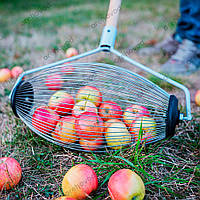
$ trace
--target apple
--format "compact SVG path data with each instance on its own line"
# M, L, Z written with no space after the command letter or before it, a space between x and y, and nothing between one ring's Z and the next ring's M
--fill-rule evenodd
M105 130L105 137L108 147L112 148L113 149L119 149L123 147L124 145L132 143L131 142L131 135L128 130L125 124L121 121L117 119L111 119L106 122L106 126L104 123L104 126L108 127Z
M74 48L70 47L72 48L68 48L66 51L66 54L65 54L67 58L68 58L78 55L78 51Z
M89 166L85 164L79 164L75 166L74 166L66 173L62 182L62 188L63 192L66 197L70 197L75 199L80 200L84 199L90 195L90 193L96 190L98 186L98 181L97 176L94 170Z
M12 188L18 184L21 179L22 175L22 170L19 163L13 158L7 157L1 157L0 160L0 191L5 190L11 189Z
M140 130L140 126L142 131L141 133L141 137L142 137L141 141L151 140L152 138L156 136L156 123L154 119L150 117L143 116L143 117L138 118L130 125L130 129L129 130L136 142L137 141L138 141L139 134Z
M22 72L23 74L23 68L19 66L14 66L16 67L12 68L11 73L12 78L18 78L18 77Z
M138 105L132 105L128 107L127 107L124 112L123 117L125 123L128 127L135 121L137 117L148 116L149 116L150 113L146 107Z
M121 107L116 103L112 101L107 101L103 102L99 108L99 114L101 118L105 121L113 118L120 118L118 119L122 118L123 113Z
M81 101L74 105L76 106L73 107L72 114L74 117L79 117L82 113L87 111L92 112L98 113L96 112L98 112L97 108L92 102L84 100L85 101Z
M108 184L108 189L110 196L112 200L134 200L132 199L139 200L143 200L145 195L145 187L143 182L140 176L138 175L133 171L129 169L121 169L117 171L110 177Z
M197 106L200 106L200 90L198 90L195 95L195 102Z
M100 90L93 86L84 86L80 88L76 96L76 101L78 102L84 100L88 100L92 102L97 106L95 107L99 107L100 103L101 105L102 99L102 92L101 94Z
M34 112L32 118L32 124L34 128L42 133L48 134L52 132L55 129L56 125L60 118L58 114L54 111L50 109L46 106L39 106Z
M75 68L73 66L69 65L65 66L64 65L61 69L61 72L65 74L66 75L72 74L75 70ZM66 64L68 63L63 63Z
M64 196L60 197L55 199L56 200L76 200L76 199Z
M62 89L62 87L64 82L62 76L59 74L50 74L49 76L48 74L45 80L45 83L46 87L50 90L58 90Z
M7 68L4 68L0 69L0 82L4 82L8 81L11 77L11 71Z
M55 199L56 200L76 200L76 199L64 196L60 197Z
M72 116L67 116L62 118L60 118L62 119L58 122L54 132L52 134L53 137L61 141L69 143L73 143L77 141L78 141L77 135L75 129L75 118Z
M89 112L87 111L83 113L76 119L76 123L75 126L76 130L80 137L81 138L83 138L87 140L93 140L99 138L101 138L104 132L103 120L94 112Z
M88 151L92 151L96 150L102 145L104 140L102 139L104 138L99 138L92 140L87 140L83 138L80 138L79 142L81 147L85 150Z
M71 114L72 109L74 105L75 104L74 99L71 95L66 92L62 90L60 91L58 91L52 95L49 101L49 108L50 108L58 113L59 115L64 116L68 114Z

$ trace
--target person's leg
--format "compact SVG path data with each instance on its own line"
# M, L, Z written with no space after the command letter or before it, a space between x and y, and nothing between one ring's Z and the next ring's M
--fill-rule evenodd
M200 0L180 0L180 13L181 15L179 20L178 21L176 33L177 31L178 35L183 39L187 39L195 43L200 44Z

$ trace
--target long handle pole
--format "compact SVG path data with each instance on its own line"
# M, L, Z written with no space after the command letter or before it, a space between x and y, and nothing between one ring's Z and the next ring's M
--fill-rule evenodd
M120 9L121 5L121 1L123 0L110 0L110 3L107 16L106 25L106 26L110 26L117 27L117 25Z
M121 4L122 0L110 0L110 4L109 7L106 21L106 25L103 30L100 43L100 47L108 48L106 50L106 51L110 51L110 48L114 48L115 41L117 33L117 26L119 15Z

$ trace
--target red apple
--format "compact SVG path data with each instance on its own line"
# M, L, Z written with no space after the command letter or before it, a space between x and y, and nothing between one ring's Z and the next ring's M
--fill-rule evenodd
M54 132L52 134L53 137L63 142L72 143L77 142L75 141L79 141L78 140L75 128L75 118L72 116L67 116L62 118L60 118L62 119L58 122Z
M117 171L110 177L108 184L108 189L110 196L112 200L134 200L132 199L140 200L144 199L145 193L145 187L143 182L140 176L136 174L136 173L129 169L121 169Z
M103 142L103 138L100 138L92 140L87 140L83 138L80 138L79 142L81 146L84 150L91 151L97 150L102 144Z
M4 82L8 81L11 77L11 71L7 68L4 68L0 69L0 82Z
M99 114L101 118L105 121L113 118L118 118L118 119L122 118L123 113L121 107L116 103L112 101L106 101L102 103L99 109Z
M74 48L70 47L72 48L68 48L66 51L66 57L68 58L78 55L78 51Z
M58 114L54 111L50 109L46 106L40 106L35 110L33 115L32 118L32 123L33 127L42 133L44 133L48 134L52 132L55 129L56 125L60 118Z
M73 107L75 102L74 103L74 99L71 95L64 91L58 91L52 95L49 101L49 108L50 108L58 113L59 115L64 116L71 113Z
M76 199L64 196L62 197L57 198L54 200L76 200Z
M87 100L93 102L96 106L97 107L101 104L102 100L102 92L101 94L100 90L93 86L83 86L85 87L81 87L78 92L76 96L76 101L79 102L83 100Z
M62 182L62 188L63 192L66 197L70 197L75 199L80 200L84 199L90 195L90 193L96 190L98 186L98 181L97 176L95 172L90 166L83 164L79 164L73 167L66 173Z
M137 105L131 105L130 107L126 108L124 112L123 117L125 123L128 127L135 121L137 117L149 116L150 113L146 107Z
M11 73L12 78L18 78L18 77L22 72L23 74L23 68L19 66L14 66L16 67L12 68Z
M80 137L81 138L83 138L87 140L93 140L102 137L102 136L104 132L104 125L102 120L96 113L92 112L85 112L76 119L76 125L75 123L76 130Z
M47 75L46 80L45 78L45 83L46 87L50 90L60 90L62 87L64 82L62 76L59 74L50 74L52 75Z
M195 95L195 102L197 106L200 106L200 90L198 90Z
M2 157L1 159L0 157L0 191L5 190L11 189L12 188L18 184L21 179L22 174L22 170L19 163L13 158L6 157Z
M141 126L141 134L142 138L141 141L147 141L147 142L152 139L152 138L156 136L156 123L154 119L149 117L143 116L145 117L138 118L130 125L130 129L129 130L131 134L132 134L135 141L139 141L138 140L140 129Z
M96 112L98 111L97 108L92 102L88 101L81 101L79 102L73 107L72 114L74 117L79 117L82 113L87 111L92 112L98 113Z
M124 146L131 143L131 135L128 130L125 124L121 121L117 119L112 119L105 122L107 123L104 123L104 126L108 128L105 129L105 137L108 147L112 148L113 149L120 149Z

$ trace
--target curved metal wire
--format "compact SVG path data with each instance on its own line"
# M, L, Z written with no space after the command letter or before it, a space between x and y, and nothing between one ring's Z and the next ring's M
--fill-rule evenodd
M146 143L151 143L165 138L166 126L166 116L170 95L165 91L141 76L128 70L116 66L100 63L72 63L64 64L47 68L27 76L23 83L23 90L18 89L16 96L16 108L18 114L28 127L39 135L56 144L69 148L77 150L100 152L119 149L125 146L135 144L141 132ZM34 93L33 99L30 99L30 83ZM31 107L27 102L32 102ZM69 101L70 97L74 100Z

